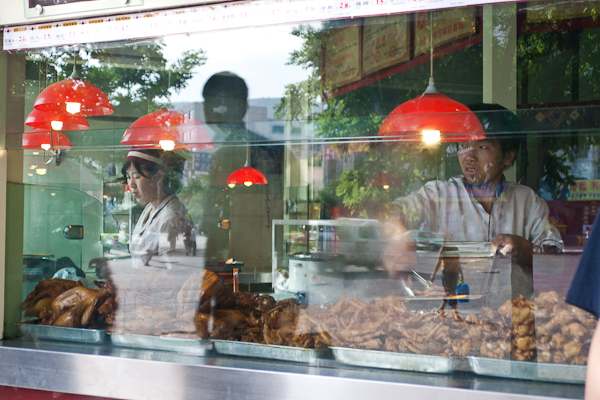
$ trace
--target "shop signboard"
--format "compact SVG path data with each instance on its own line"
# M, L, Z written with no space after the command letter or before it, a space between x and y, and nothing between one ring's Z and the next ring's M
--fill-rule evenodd
M593 180L576 180L574 184L569 187L569 191L568 198L569 201L600 200L600 180L595 179Z
M210 170L212 159L213 154L206 153L196 152L198 153L194 153L194 170L198 172L209 172Z
M409 60L410 56L409 49L409 41L407 14L399 14L397 15L388 15L366 19L362 35L363 39L362 52L362 75L365 76L389 66L394 65Z
M61 15L85 11L110 9L113 8L120 8L143 4L143 0L130 0L126 1L120 0L24 0L25 12L25 17L30 18Z
M546 0L534 1L527 2L527 10L526 19L528 23L538 23L548 21L556 21L568 19L585 18L591 17L597 12L600 7L600 0L576 1L557 2Z
M361 62L360 27L360 20L349 25L335 30L324 39L324 55L323 59L324 81L324 89L327 91L345 84L359 80L361 77L360 60Z
M419 55L430 51L431 45L431 36L433 39L433 44L434 48L438 46L475 33L476 27L475 8L455 8L450 10L436 11L430 13L426 12L417 13L416 19L417 19L415 30L415 55ZM431 34L431 28L432 22L428 16L432 14L433 24L433 34Z
M16 50L98 42L100 37L102 41L123 40L195 32L204 32L223 29L271 25L289 23L302 23L327 19L354 18L440 9L450 6L445 2L437 0L408 1L404 0L265 0L250 1L246 0L221 4L211 4L163 10L147 10L140 12L116 16L101 16L27 25L16 25L4 28L3 50ZM28 19L37 17L40 22L44 17L88 11L101 10L119 6L124 7L142 4L143 0L129 0L125 6L122 0L70 0L65 4L44 7L41 3L45 0L30 0L25 0L24 5ZM451 15L455 12L464 13L464 7L495 3L505 3L507 0L458 0L452 3L455 9L443 12L442 15ZM449 24L444 25L434 33L434 43L442 43L460 36L461 32L452 25L452 33L448 28ZM466 32L474 27L465 22L461 29ZM428 48L428 42L423 42L420 47Z

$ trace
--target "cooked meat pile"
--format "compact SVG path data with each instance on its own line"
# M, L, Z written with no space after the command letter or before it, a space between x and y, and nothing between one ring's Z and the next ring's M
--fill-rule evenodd
M116 308L114 288L110 282L95 282L99 289L92 289L82 286L80 282L65 280L57 278L53 278L40 282L21 305L26 317L39 317L41 325L50 325L77 328L81 327L102 329L111 324L113 314Z
M495 310L483 306L477 314L469 312L460 321L433 310L409 311L403 298L391 295L373 303L344 297L337 304L302 306L293 298L276 302L271 296L245 292L231 292L216 273L206 270L191 276L181 285L165 275L120 279L119 284L95 282L101 289L88 289L71 281L52 279L41 282L22 304L26 316L38 316L43 324L70 327L100 327L113 332L149 335L172 335L204 339L222 339L309 348L336 346L442 356L479 356L503 359L585 365L589 346L596 322L591 314L568 304L554 291L541 293L534 302L520 296Z
M172 284L164 281L144 282L137 278L133 280L125 280L119 284L119 308L114 326L111 330L115 333L128 333L150 335L169 335L207 339L223 339L249 341L261 343L308 347L323 347L324 343L315 333L299 333L296 326L300 312L304 307L299 306L296 300L287 300L276 303L272 296L243 292L232 293L224 284L221 277L208 269L189 277L177 292L173 291ZM147 287L153 287L152 296L148 295ZM162 285L159 290L156 285Z
M568 305L556 292L541 293L536 302L526 300L521 296L502 305L497 311L487 307L481 307L479 314L469 313L460 321L440 315L435 311L420 310L413 313L407 309L403 300L392 295L370 304L358 299L344 299L330 307L309 307L301 316L297 326L304 332L319 332L327 345L430 355L451 356L465 356L470 355L506 359L574 364L582 365L586 363L587 353L596 322L592 315L576 307Z

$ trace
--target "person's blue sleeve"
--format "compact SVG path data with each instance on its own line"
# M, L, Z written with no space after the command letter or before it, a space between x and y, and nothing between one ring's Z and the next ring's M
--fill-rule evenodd
M566 298L567 302L591 312L598 320L600 314L600 225L598 215L588 238L577 270L572 282Z

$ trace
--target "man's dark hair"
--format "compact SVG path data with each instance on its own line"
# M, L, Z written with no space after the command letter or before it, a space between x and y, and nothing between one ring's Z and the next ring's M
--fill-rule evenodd
M222 93L226 93L228 97L232 97L247 100L248 94L248 89L244 80L235 74L228 72L221 72L216 74L215 74L208 79L204 86L202 94L204 98L217 96Z
M481 123L485 131L487 139L498 141L500 143L504 156L514 150L516 156L520 148L522 139L521 134L521 126L518 117L512 112L506 108L498 104L480 103L468 106L477 116Z
M248 109L247 97L248 99L248 88L244 80L235 74L228 72L220 72L210 77L205 84L203 89L205 120L209 123L241 123Z

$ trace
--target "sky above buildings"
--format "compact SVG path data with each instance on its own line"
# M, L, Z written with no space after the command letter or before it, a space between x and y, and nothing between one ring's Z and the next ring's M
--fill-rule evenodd
M245 80L249 90L249 98L253 99L262 98L279 98L284 95L285 85L302 81L308 77L309 72L297 66L285 65L289 60L290 52L301 48L302 40L290 34L294 25L279 25L258 28L234 29L212 32L184 35L168 36L164 38L165 47L164 54L168 60L172 61L181 56L183 51L196 48L204 49L207 59L206 64L194 70L195 76L189 81L189 85L179 93L175 94L171 97L171 102L184 102L203 101L201 93L205 82L215 73L227 71L237 74Z

